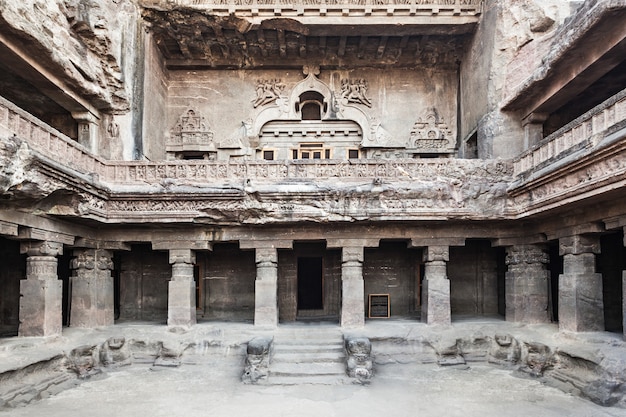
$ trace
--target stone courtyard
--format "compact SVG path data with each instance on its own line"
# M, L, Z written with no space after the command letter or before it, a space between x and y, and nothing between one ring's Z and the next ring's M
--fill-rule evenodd
M13 415L122 412L179 415L261 413L288 414L573 415L621 415L626 401L626 0L0 0L0 412Z

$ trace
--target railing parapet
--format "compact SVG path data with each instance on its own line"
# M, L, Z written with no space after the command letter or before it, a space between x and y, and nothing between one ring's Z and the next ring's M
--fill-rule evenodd
M538 168L553 160L557 160L566 155L578 149L597 145L596 141L601 139L598 134L626 120L626 89L625 89L576 119L547 137L540 143L525 152L514 160L514 174L518 176Z

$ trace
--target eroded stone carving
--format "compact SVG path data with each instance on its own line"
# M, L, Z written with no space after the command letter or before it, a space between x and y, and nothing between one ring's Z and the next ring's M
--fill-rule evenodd
M256 337L248 342L247 353L244 372L242 376L242 381L247 384L255 384L261 381L267 380L269 373L269 365L271 357L272 338Z
M345 345L347 356L347 375L355 379L360 383L368 383L372 376L371 342L367 337L358 337L354 338L346 337L345 341Z
M407 147L411 149L415 149L420 152L435 153L448 153L453 150L453 146L451 146L452 132L444 121L439 115L435 107L431 107L426 110L423 117L419 118L415 123L410 133L409 141Z
M366 79L341 79L341 86L340 95L344 104L361 104L371 108L372 102L366 95L368 89L368 85Z
M172 130L170 139L168 144L173 145L208 145L212 144L214 135L204 117L196 110L190 108L180 116L176 124Z
M256 108L274 102L283 95L283 92L286 86L280 79L276 79L270 80L265 79L257 81L256 92L257 96L255 100L253 100L253 107Z

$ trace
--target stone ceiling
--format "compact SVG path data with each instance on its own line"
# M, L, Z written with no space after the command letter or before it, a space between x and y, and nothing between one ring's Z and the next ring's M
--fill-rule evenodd
M422 27L378 25L342 26L305 25L296 20L287 18L276 18L264 20L259 24L252 25L247 20L233 16L216 16L192 10L163 11L144 9L143 17L151 29L157 44L169 69L212 68L302 67L312 62L326 68L363 66L374 67L456 67L462 56L469 36L464 32L469 28L442 28L434 25L426 30Z

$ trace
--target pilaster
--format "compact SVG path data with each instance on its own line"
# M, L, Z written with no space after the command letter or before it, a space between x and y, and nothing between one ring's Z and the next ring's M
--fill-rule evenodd
M277 302L278 280L278 255L276 247L269 246L268 247L255 249L255 255L256 269L257 273L255 283L255 309L254 322L255 326L263 326L276 327L278 323L278 306Z
M342 297L341 326L345 328L356 328L364 326L365 316L365 305L363 269L364 251L364 246L345 246L342 250Z
M71 279L71 293L70 326L90 328L114 325L114 285L111 273L113 268L112 251L101 249L77 249L72 252L77 257L70 262L73 272Z
M90 112L86 111L87 112L73 112L72 116L78 125L78 142L93 153L97 154L99 145L98 141L99 133L99 118Z
M168 326L179 326L188 327L196 324L196 303L194 273L194 267L196 260L195 252L190 249L171 249L169 252L169 262L172 266L172 277L168 285Z
M515 322L532 323L545 323L550 321L548 308L549 302L549 272L546 265L549 261L548 255L540 245L515 245L507 248L506 263L508 267L506 274L506 320Z
M449 325L451 322L450 297L450 282L447 276L447 263L449 260L449 246L429 246L424 249L423 258L425 269L425 274L423 284L422 321L428 324Z
M543 139L543 123L547 120L548 114L542 113L531 113L521 121L524 128L524 149L529 149L538 143Z
M62 281L58 280L57 269L57 256L63 253L63 243L45 241L41 242L22 242L20 252L28 255L26 263L26 279L20 281L20 289L19 328L18 332L19 336L51 336L60 335L62 330Z
M595 254L600 253L600 246L598 238L588 235L578 235L559 239L559 253L564 256L564 268L563 273L559 278L559 326L560 330L576 332L593 331L604 331L604 317L602 275L595 272Z

